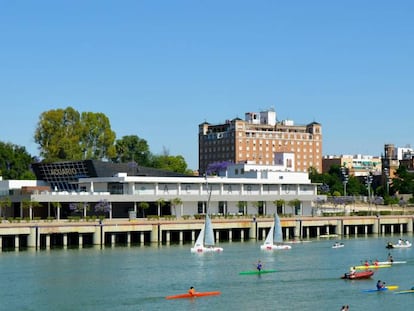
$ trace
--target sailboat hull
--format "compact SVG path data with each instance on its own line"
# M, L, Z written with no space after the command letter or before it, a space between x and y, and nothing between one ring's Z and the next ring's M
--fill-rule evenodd
M191 253L207 253L218 252L222 252L223 250L223 248L219 247L212 247L198 246L200 247L195 247L191 248Z
M267 250L271 251L276 250L287 250L293 248L289 245L279 245L273 244L267 245L265 244L260 246L261 250Z

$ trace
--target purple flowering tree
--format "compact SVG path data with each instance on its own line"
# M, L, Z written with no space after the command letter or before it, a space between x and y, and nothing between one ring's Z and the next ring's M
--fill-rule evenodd
M223 161L221 162L215 162L211 163L207 166L206 173L208 175L218 175L220 171L225 171L230 164L232 163L228 161Z
M105 216L105 214L110 212L111 208L111 207L110 203L106 200L101 200L95 205L94 209L96 213L101 215L104 216Z

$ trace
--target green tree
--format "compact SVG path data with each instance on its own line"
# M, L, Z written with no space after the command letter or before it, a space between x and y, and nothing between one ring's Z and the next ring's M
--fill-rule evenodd
M142 214L144 218L145 216L145 210L149 208L150 206L148 202L140 202L139 204L138 202L138 207L142 210Z
M177 206L182 204L182 202L181 198L177 197L171 200L171 204L174 210L176 217L177 215L176 208Z
M85 112L81 114L71 107L63 109L50 110L42 113L39 120L34 136L34 140L40 147L40 156L47 162L51 162L69 160L96 159L101 160L115 157L115 148L114 144L115 138L115 133L111 130L108 118L104 114L100 113Z
M296 215L296 214L295 210L300 206L301 202L299 199L294 199L289 201L288 200L288 204L292 209L292 215Z
M400 166L396 171L395 178L392 179L392 191L397 193L404 194L413 194L414 192L414 174L409 172L405 166Z
M157 200L158 210L158 216L161 216L161 212L162 208L166 205L166 201L162 198L160 198Z
M100 160L105 159L110 159L115 156L116 152L114 144L116 136L115 134L111 129L109 119L103 113L83 112L81 115L81 126L82 130L81 137L81 145L84 159L96 159Z
M5 211L6 209L11 207L12 203L10 197L2 197L0 201L0 218L4 216L2 215L5 215Z
M36 201L33 201L29 199L26 199L22 201L22 205L23 209L28 209L29 211L29 219L33 219L35 216L34 210L37 208L42 206L42 204Z
M127 136L124 136L120 139L116 141L115 146L116 152L116 156L114 159L115 162L125 163L126 162L135 162L139 164L137 165L144 166L150 166L150 161L151 155L148 144L146 140L142 139L135 135L131 135Z
M285 200L281 199L280 199L273 201L273 203L276 209L276 213L280 214L283 213L283 207L284 207L286 203Z
M33 173L30 169L30 165L34 160L24 147L18 146L10 143L6 143L0 142L0 175L6 180L16 179L20 180L27 179L36 179Z

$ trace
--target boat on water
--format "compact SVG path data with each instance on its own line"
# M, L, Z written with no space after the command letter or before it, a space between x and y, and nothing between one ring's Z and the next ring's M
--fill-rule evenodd
M404 264L408 262L406 261L382 261L377 263L379 264L377 265L387 265L400 264Z
M211 195L211 191L208 191L209 187L208 188L207 176L206 179L206 188L208 192L208 197L204 225L199 233L194 245L190 250L193 253L207 253L222 252L224 248L215 246L214 232L210 216L208 215L208 211Z
M260 246L261 250L270 250L268 251L277 250L287 250L292 248L291 245L288 245L283 242L283 236L281 224L279 216L275 212L274 221L274 222L268 233L264 242L265 243Z
M394 244L390 242L387 243L386 248L390 249L399 248L410 248L412 245L412 243L408 241L409 240L404 241L400 239L397 243Z
M205 221L204 225L199 234L196 240L194 245L191 249L192 254L193 253L203 253L222 252L224 248L215 246L214 232L212 226L211 219L207 213L205 216Z
M352 272L344 273L345 274L340 277L343 279L365 279L370 278L374 275L374 271L370 270L365 270L367 271L361 271L350 273Z
M389 264L382 264L384 265L376 264L372 264L368 265L361 265L355 266L354 265L355 269L359 270L370 269L385 268L389 268L393 265Z
M333 248L340 248L344 247L344 244L340 242L337 242L333 244L332 247Z
M390 286L381 287L383 288L367 289L361 291L363 292L377 292L382 291L395 290L399 288L399 286L395 285L388 285Z
M192 298L208 296L216 296L221 294L221 292L219 291L212 291L208 292L196 292L192 294L188 293L186 293L174 295L167 296L166 299L177 299L188 298Z
M276 271L278 270L269 269L265 270L251 270L243 271L238 274L243 275L265 274L278 272Z

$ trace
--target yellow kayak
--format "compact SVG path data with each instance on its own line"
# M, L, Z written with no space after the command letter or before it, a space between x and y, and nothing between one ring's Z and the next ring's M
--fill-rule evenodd
M354 268L359 270L364 269L369 269L384 268L388 268L392 266L393 265L367 265L369 266L365 265L357 265L359 266L355 266Z

